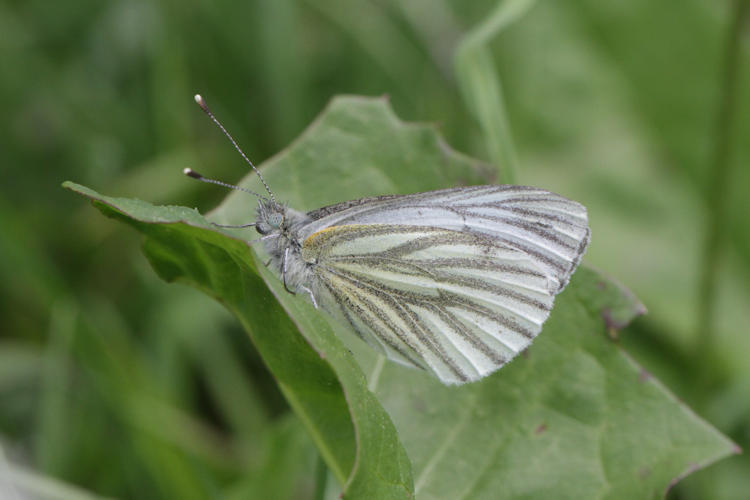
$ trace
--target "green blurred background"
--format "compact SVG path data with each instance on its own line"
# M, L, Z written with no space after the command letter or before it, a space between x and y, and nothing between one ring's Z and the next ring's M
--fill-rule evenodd
M487 161L503 160L470 111L472 102L492 102L493 96L459 86L473 68L454 69L458 43L494 10L498 2L449 0L193 1L0 1L0 445L13 475L31 490L52 492L50 498L77 497L82 490L122 498L312 498L315 486L317 453L241 329L228 313L195 290L159 281L139 251L140 238L60 187L62 180L74 180L107 194L210 209L226 194L181 176L185 165L232 183L248 170L191 99L199 91L257 164L287 146L336 94L387 95L403 120L437 122L451 146ZM750 445L750 196L750 40L747 23L736 23L743 2L731 0L509 1L532 9L491 41L484 64L472 70L499 77L518 164L516 182L546 187L587 205L594 237L585 261L624 283L644 302L650 312L620 334L621 344L693 409L747 450ZM670 498L745 498L750 488L750 459L740 454L696 473L672 490Z

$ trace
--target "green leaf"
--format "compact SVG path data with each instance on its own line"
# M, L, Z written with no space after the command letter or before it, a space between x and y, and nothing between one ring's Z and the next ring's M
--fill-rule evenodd
M481 382L462 388L445 387L428 377L413 377L405 391L405 370L391 364L380 366L366 350L355 352L371 375L369 382L395 422L414 467L416 493L419 498L661 498L672 479L736 451L734 445L678 401L616 345L607 334L644 310L640 304L626 291L589 269L579 269L565 292L560 295L542 334L526 355Z
M273 279L243 241L217 231L196 211L180 207L157 207L141 201L102 196L87 188L67 182L65 187L91 198L102 213L130 224L147 236L144 250L158 274L167 281L181 281L201 289L221 302L237 316L247 330L292 407L306 426L327 464L352 496L370 494L385 498L409 498L412 487L409 462L388 416L367 387L359 367L317 312L302 304L291 302L295 314L293 323L262 281L258 269L269 280ZM272 293L285 294L279 287ZM301 336L300 330L310 336Z
M592 270L580 269L559 299L543 332L527 354L483 381L461 387L445 387L425 373L384 362L339 325L329 325L325 315L284 291L280 282L260 262L244 240L258 236L252 231L229 234L216 229L194 210L178 207L156 207L137 200L110 198L69 182L64 186L88 197L106 214L126 222L146 235L145 252L161 277L193 284L226 305L241 321L328 464L350 498L403 498L415 491L420 498L660 498L674 479L737 450L733 444L674 398L619 348L610 335L644 310L634 296ZM264 164L262 172L278 198L301 210L368 195L412 192L482 182L489 169L449 149L432 126L400 123L384 99L336 98L305 133L287 149ZM242 223L252 220L255 198L234 192L208 218L221 223ZM239 184L262 192L257 177L250 175Z

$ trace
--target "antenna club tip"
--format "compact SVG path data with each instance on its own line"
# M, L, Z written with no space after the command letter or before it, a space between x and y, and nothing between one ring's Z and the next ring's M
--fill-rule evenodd
M190 177L198 179L202 177L202 176L190 168L188 167L187 167L183 169L183 174Z
M194 97L195 102L205 111L207 110L207 106L205 102L205 101L200 94L196 94Z

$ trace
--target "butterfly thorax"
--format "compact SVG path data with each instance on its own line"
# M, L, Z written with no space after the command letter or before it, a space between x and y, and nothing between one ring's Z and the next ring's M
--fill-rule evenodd
M299 287L307 284L309 276L308 265L301 256L301 249L302 243L299 239L298 234L299 229L311 220L305 213L295 210L271 200L259 200L256 216L256 229L263 237L264 247L270 258L269 266L278 272L290 291L296 291Z

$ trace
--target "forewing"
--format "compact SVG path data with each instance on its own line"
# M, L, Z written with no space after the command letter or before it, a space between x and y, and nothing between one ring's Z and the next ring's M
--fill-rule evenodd
M559 291L566 285L571 274L580 261L589 241L589 227L585 208L578 203L543 189L523 186L497 185L493 186L472 186L408 195L361 199L321 208L308 214L313 221L301 229L299 236L301 241L324 229L335 226L386 224L435 227L457 231L483 234L500 243L526 254L545 273L557 281Z
M302 255L306 262L314 262L314 292L325 309L348 322L363 339L395 361L420 367L433 372L444 384L463 383L481 378L497 369L529 345L548 316L561 282L549 275L533 256L486 234L407 224L359 224L328 227L303 240Z

